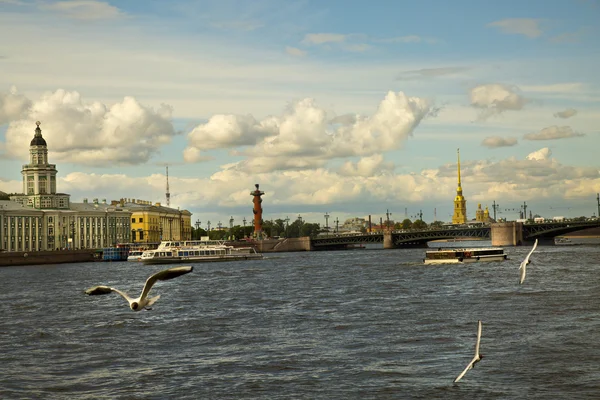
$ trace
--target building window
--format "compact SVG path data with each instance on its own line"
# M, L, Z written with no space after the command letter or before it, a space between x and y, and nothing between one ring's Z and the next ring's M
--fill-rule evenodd
M139 218L139 222L142 223L143 223L143 218Z
M130 222L135 223L136 222L134 217L133 219L132 217L132 221Z
M39 189L39 193L42 194L46 194L48 193L48 189L46 176L39 176L38 181Z
M140 231L139 233L139 237L140 241L144 240L144 235L143 231Z
M132 231L132 241L135 241L136 239L136 232L134 231Z

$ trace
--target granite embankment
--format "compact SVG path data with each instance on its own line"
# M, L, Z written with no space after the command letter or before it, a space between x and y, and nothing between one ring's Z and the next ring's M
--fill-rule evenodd
M95 261L101 260L101 252L91 249L85 249L81 250L68 250L46 251L18 252L0 252L0 267L26 265L56 264Z

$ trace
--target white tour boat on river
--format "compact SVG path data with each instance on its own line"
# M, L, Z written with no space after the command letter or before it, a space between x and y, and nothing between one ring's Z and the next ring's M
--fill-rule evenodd
M476 248L448 249L440 248L437 250L426 251L426 255L424 261L425 264L436 264L459 263L471 263L489 261L502 261L507 259L507 256L502 248Z
M140 261L146 264L161 264L184 263L209 262L263 259L262 253L257 253L253 247L237 247L225 245L223 241L209 240L198 240L196 241L163 241L157 249L143 251Z

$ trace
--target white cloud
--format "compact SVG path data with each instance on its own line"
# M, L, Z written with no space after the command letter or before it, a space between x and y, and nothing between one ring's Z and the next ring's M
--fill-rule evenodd
M376 112L370 117L358 116L354 118L330 119L325 110L317 106L315 100L308 98L294 103L279 117L269 117L259 121L250 116L221 115L213 116L208 123L197 126L188 137L190 141L188 147L201 150L252 145L256 141L255 146L237 154L249 157L235 166L237 168L255 172L264 172L282 169L302 169L322 167L328 160L354 156L369 156L399 148L430 110L430 103L422 98L408 97L403 93L389 92L380 103Z
M567 138L580 137L586 136L584 134L576 132L569 126L560 126L562 127L556 126L552 126L544 128L538 132L534 133L529 133L524 135L524 139L531 140L551 140Z
M286 53L290 55L298 57L302 57L306 55L307 53L306 51L293 47L287 46L285 49Z
M517 139L512 137L506 138L501 137L497 136L488 137L483 140L481 144L486 147L490 148L507 147L513 146L517 144Z
M207 123L199 125L188 134L188 148L194 148L200 150L205 150L223 148L231 148L241 146L253 145L263 138L275 134L277 129L278 122L272 118L268 118L260 122L250 115L245 116L227 115L215 115L209 119Z
M315 33L311 34L306 34L302 42L303 44L310 45L319 45L327 43L340 43L345 41L348 36L343 34L327 33Z
M42 4L40 8L61 13L70 18L86 20L103 19L110 19L124 16L124 14L116 7L106 2L91 0L72 0L68 1L62 1L46 4Z
M528 160L533 160L537 161L542 160L548 160L552 154L551 150L550 149L546 147L531 153L526 156L527 161Z
M166 105L162 105L156 110L140 104L137 100L131 97L125 97L121 102L108 106L99 102L88 103L83 101L78 92L71 92L60 89L52 93L47 93L38 100L33 102L23 118L11 122L6 133L6 153L10 156L17 158L27 157L29 144L35 128L34 122L38 120L42 122L42 133L47 142L50 150L55 161L70 162L83 165L107 166L114 164L137 164L145 162L175 135L171 120L172 109Z
M500 29L503 33L512 34L518 34L523 35L530 38L536 38L542 35L542 31L539 25L541 21L537 19L525 18L514 18L512 19L505 19L497 21L487 24L488 27L495 27Z
M470 100L472 106L482 110L479 118L485 119L493 115L496 115L508 110L521 110L528 101L528 100L518 93L518 88L513 86L509 86L501 84L487 84L478 86L470 90Z
M25 96L18 93L15 87L11 87L10 91L6 93L0 93L0 126L1 126L13 120L21 117L26 110L30 107L31 103Z
M565 119L575 116L577 114L577 110L576 110L572 108L569 108L562 111L554 113L554 117Z
M384 161L383 155L379 154L374 154L376 155L361 158L358 162L354 163L350 161L345 162L339 169L339 174L343 176L361 176L366 177L378 175L385 171L392 171L394 167L393 163L387 162Z

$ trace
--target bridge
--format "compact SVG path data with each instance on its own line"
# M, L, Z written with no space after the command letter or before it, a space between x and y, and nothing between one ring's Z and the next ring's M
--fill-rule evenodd
M394 231L390 234L378 233L350 235L333 235L310 240L314 250L324 250L343 249L353 245L373 243L384 243L384 248L396 248L427 247L427 242L435 240L467 239L478 240L493 240L493 233L498 231L497 236L505 236L504 232L499 232L500 227L495 230L495 225L505 225L504 223L484 226L450 227L451 228L418 230ZM516 235L514 244L519 245L525 242L531 242L536 239L547 244L554 243L554 237L577 231L594 227L600 227L600 220L593 221L581 221L575 222L571 221L559 222L515 224L512 229L520 230Z

